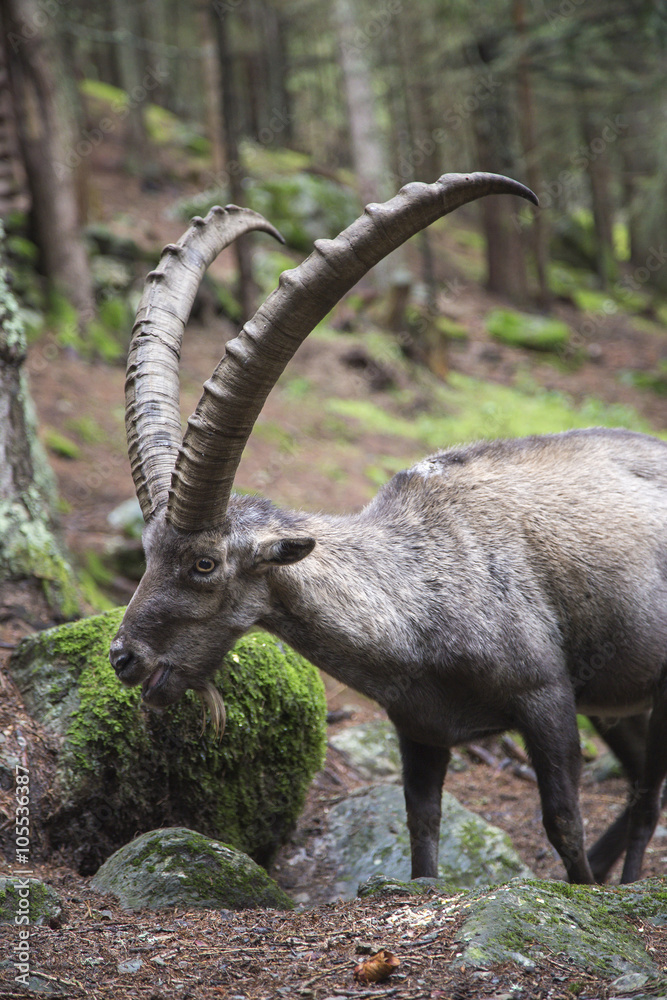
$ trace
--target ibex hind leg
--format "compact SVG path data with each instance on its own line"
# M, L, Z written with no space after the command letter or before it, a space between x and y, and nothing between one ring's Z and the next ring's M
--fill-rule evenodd
M632 882L639 878L645 850L652 836L659 819L662 802L662 791L667 771L667 691L664 679L661 689L655 699L648 726L644 767L636 794L630 804L626 855L621 878L622 883Z
M628 841L631 806L637 795L644 768L649 718L649 712L638 715L609 720L591 716L590 720L622 765L629 783L629 803L605 832L588 851L588 860L595 879L601 883L606 880L613 866L627 848Z
M404 792L406 804L407 820L411 846L412 878L437 876L438 852L442 794L443 785L450 757L450 749L420 744L408 738L398 731L403 767Z
M538 780L544 828L550 841L562 859L570 882L590 885L594 880L585 852L583 830L578 798L578 787L581 768L581 755L574 700L571 689L556 685L534 692L523 699L516 723L526 742Z

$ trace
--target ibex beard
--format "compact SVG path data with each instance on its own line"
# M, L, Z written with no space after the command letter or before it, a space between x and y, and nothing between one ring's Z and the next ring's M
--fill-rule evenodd
M319 241L308 260L282 276L279 287L232 342L211 378L182 438L178 400L178 359L184 328L200 276L221 248L250 228L278 234L259 215L230 206L197 220L177 245L167 247L140 303L128 359L125 418L133 477L147 526L143 537L148 567L111 646L111 663L124 684L141 684L145 703L158 708L175 702L189 687L201 695L219 728L224 724L224 705L210 678L238 637L256 626L276 635L330 674L381 703L396 727L401 748L413 876L436 876L441 799L451 746L511 729L522 732L537 775L545 829L573 882L604 881L623 854L622 882L639 878L644 851L659 820L667 756L667 444L642 434L600 429L468 445L432 456L393 478L361 512L341 517L282 511L258 497L232 495L234 474L262 404L300 342L371 266L426 225L465 202L489 194L533 195L516 182L490 174L444 175L435 185L410 184L388 203L374 206L334 241ZM576 712L585 712L622 762L632 787L628 806L586 855L578 796L581 759Z

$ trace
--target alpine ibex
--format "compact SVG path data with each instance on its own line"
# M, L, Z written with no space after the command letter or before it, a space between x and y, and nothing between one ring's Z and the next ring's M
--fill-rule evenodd
M146 704L166 707L192 688L209 704L215 723L224 724L222 700L209 679L235 641L255 625L279 636L319 667L382 704L400 735L413 876L436 876L441 794L451 746L513 728L523 734L538 778L545 828L573 882L602 881L625 851L622 881L635 881L659 815L661 788L667 769L665 664L667 659L667 444L627 431L597 429L473 444L439 453L395 476L363 511L340 517L283 511L258 497L230 494L245 442L269 392L302 340L369 268L412 235L457 207L487 194L511 194L537 201L528 188L495 174L445 175L433 185L410 184L384 205L375 205L333 241L319 241L307 261L282 275L279 286L227 348L182 436L179 409L178 366L182 337L198 282L217 253L242 233L256 228L280 236L260 215L231 206L197 219L178 244L166 247L158 269L150 274L138 313L128 360L126 421L133 478L147 525L143 539L148 566L111 646L111 662L125 685L141 684ZM623 763L632 792L626 808L586 856L578 798L580 756L576 711L588 714Z

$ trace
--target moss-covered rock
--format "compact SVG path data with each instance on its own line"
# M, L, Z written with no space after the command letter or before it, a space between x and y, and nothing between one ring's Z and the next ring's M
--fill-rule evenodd
M466 901L468 915L458 935L464 951L455 962L485 967L508 961L530 968L547 954L565 954L569 963L606 978L610 978L626 973L643 973L654 980L659 970L647 953L640 936L627 918L654 920L667 917L667 893L664 880L650 880L650 884L642 883L624 887L576 886L558 882L534 881L511 883L483 893L469 894Z
M368 780L400 781L402 770L401 758L397 734L392 724L384 720L372 720L372 721L349 727L331 736L328 741L336 750L344 754L359 773Z
M53 888L36 878L22 878L18 876L1 876L0 881L0 923L9 923L15 926L34 925L47 925L53 928L61 927L64 917L64 910L62 900Z
M406 822L403 790L395 785L375 785L363 789L332 807L328 815L328 830L325 838L327 857L337 872L336 891L342 898L351 898L356 894L359 883L377 873L408 882L411 868L409 837ZM516 853L507 834L468 810L448 793L443 792L442 818L439 848L439 887L453 890L493 884L517 877L528 877L532 874Z
M541 351L554 351L566 347L570 338L570 330L565 322L549 317L527 314L507 309L495 309L488 314L485 321L488 332L496 339L511 346L524 347Z
M265 863L290 831L300 811L309 782L322 763L325 743L325 702L322 682L315 668L272 637L259 633L243 638L226 658L215 680L226 702L227 728L221 742L210 728L201 732L201 704L192 693L161 715L142 708L139 688L127 689L119 683L108 661L109 644L122 619L123 609L43 632L22 642L11 660L10 670L22 693L28 711L61 742L51 794L52 808L46 822L52 847L73 851L80 871L92 874L106 857L140 831L166 825L192 827L209 836L217 837Z
M238 910L250 908L292 909L294 904L278 885L254 862L246 855L225 844L184 828L171 828L145 833L118 850L99 869L91 883L95 890L115 894L124 909L152 908L158 909L176 906L185 909L205 908Z

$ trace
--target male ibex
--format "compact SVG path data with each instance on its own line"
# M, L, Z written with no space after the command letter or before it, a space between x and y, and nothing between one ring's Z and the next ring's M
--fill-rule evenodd
M227 348L181 438L178 374L181 339L198 283L215 255L238 235L254 228L278 235L260 215L233 207L213 209L206 220L196 219L178 245L167 247L140 304L128 361L127 426L133 477L147 525L144 537L147 568L111 647L111 662L124 684L142 684L144 701L152 707L172 704L189 688L201 693L217 722L224 721L222 700L209 679L234 642L255 625L276 634L325 671L383 704L400 735L413 876L436 876L441 793L451 746L513 728L523 734L537 774L546 831L573 882L602 881L625 850L623 881L635 880L659 814L661 788L667 769L665 665L667 661L667 444L640 434L600 429L469 445L432 456L394 477L362 512L341 517L285 512L259 497L230 495L243 448L267 395L299 344L348 289L385 255L438 217L483 195L507 193L536 200L524 186L495 174L444 175L435 185L410 184L385 205L373 205L334 241L319 241L307 261L281 276L280 286ZM576 711L587 713L624 764L633 791L627 807L586 856L578 800L580 756Z

